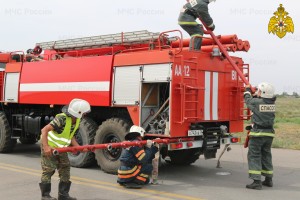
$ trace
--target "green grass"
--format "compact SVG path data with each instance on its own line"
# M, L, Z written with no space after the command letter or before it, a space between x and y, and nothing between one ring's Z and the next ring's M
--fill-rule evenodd
M276 115L274 127L275 129L275 137L273 143L273 148L278 148L293 149L300 150L300 98L290 97L281 97L277 98L276 105ZM243 143L246 137L246 133L247 132L236 134L241 137L241 142ZM250 122L245 122L245 125L250 124Z
M300 98L290 97L279 97L281 98L277 98L276 105L276 112L275 125L276 137L274 138L273 145L274 148L280 148L295 149L300 150Z
M275 125L279 123L286 123L299 124L300 126L300 117L296 117L294 118L276 118L275 121Z

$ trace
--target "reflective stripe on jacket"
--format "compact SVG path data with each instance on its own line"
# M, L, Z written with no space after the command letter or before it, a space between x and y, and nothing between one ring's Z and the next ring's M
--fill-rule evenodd
M72 118L63 113L57 115L62 115L66 117L66 123L63 132L60 134L59 134L53 130L48 132L48 142L49 146L54 148L59 147L59 148L63 147L67 147L70 146L71 142L71 140L79 127L80 123L80 119L76 119L76 123L73 131L71 133L72 119Z
M250 132L249 134L250 136L259 137L266 137L264 136L270 137L274 137L275 136L274 133L259 132Z
M250 136L255 137L261 137L263 136L274 137L275 131L274 131L275 109L275 105L276 97L270 99L258 97L259 98L254 98L249 91L245 91L244 96L245 102L247 106L252 112L251 120L253 124L253 127L250 133Z
M194 1L185 4L182 9L180 15L178 19L178 24L181 25L197 25L197 22L195 22L196 18L200 17L203 21L208 27L213 27L214 25L213 20L210 15L209 12L208 7L209 1L207 0L192 0Z
M154 146L150 148L146 148L137 146L133 146L128 148L124 150L120 158L121 164L118 170L118 182L121 183L130 182L136 179L142 183L147 183L149 179L149 175L145 173L147 172L146 171L150 173L153 169L152 164L152 158L153 160L155 154L158 150L158 148Z

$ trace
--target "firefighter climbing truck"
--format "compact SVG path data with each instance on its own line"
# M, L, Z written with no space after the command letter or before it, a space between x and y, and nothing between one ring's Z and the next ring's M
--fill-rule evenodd
M161 158L172 164L190 164L194 162L203 154L206 159L215 158L222 141L236 142L229 133L239 132L243 131L243 120L248 117L244 114L243 93L244 83L248 78L249 66L245 64L241 58L230 56L230 63L212 38L203 38L202 51L193 51L188 48L189 40L183 38L179 30L160 33L154 33L146 31L140 31L38 43L34 49L30 49L25 53L21 51L0 53L0 98L1 102L0 121L0 153L11 152L18 140L21 144L34 144L38 142L41 128L48 123L74 98L86 99L92 105L92 110L81 122L76 138L80 145L115 143L123 141L126 134L132 124L141 126L145 129L147 138L178 139L176 143L161 145ZM109 149L97 149L93 152L69 154L71 165L75 167L87 167L96 161L103 171L110 173L115 173L118 167L122 148L111 148ZM236 35L218 36L216 40L228 51L247 51L250 43L238 39ZM231 67L233 61L235 68Z

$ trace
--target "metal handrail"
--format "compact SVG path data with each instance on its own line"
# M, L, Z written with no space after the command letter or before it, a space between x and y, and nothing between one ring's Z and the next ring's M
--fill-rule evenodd
M15 52L10 52L10 56L9 61L13 60L12 59L12 55L15 54L20 55L20 58L21 62L23 63L25 58L25 53L22 51L13 51ZM20 54L17 53L22 53L23 57L23 59L21 59L22 58Z
M182 52L183 46L183 35L181 31L179 30L171 30L169 31L161 32L159 36L158 41L159 50L162 50L161 40L160 40L162 35L166 35L164 34L174 32L179 32L180 34L180 48L179 52L174 53L174 55L176 55Z

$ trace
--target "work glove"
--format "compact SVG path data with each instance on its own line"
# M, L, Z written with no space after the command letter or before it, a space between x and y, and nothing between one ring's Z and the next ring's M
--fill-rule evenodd
M215 26L214 23L212 27L209 27L210 30L213 31L215 30Z
M245 127L245 130L250 131L252 129L252 125L249 125Z
M245 87L245 91L248 92L252 93L251 86L252 85L246 85Z
M146 147L151 148L153 144L152 140L147 140Z
M159 148L159 144L156 142L153 143L155 147ZM161 138L154 138L158 140L159 139Z

